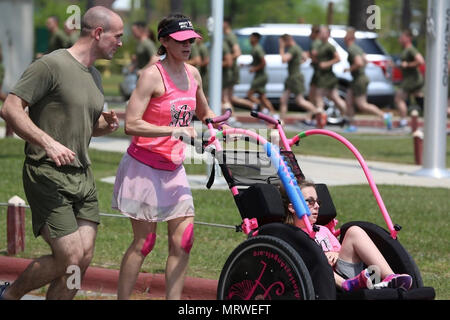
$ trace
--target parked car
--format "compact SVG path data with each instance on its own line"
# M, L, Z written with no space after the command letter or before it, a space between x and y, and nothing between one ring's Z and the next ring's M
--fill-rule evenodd
M248 38L251 33L257 32L262 35L260 42L266 53L266 71L270 80L266 86L267 97L275 103L278 103L284 89L284 82L287 75L287 64L283 64L280 57L278 39L283 33L291 34L304 51L310 51L310 39L311 25L299 24L262 24L255 27L248 27L234 30L240 45L242 53L237 62L241 65L240 74L240 83L234 87L235 94L240 97L245 97L250 85L253 75L248 72L248 66L252 61L250 44ZM370 81L368 88L368 100L379 106L387 106L392 104L394 93L391 70L391 58L377 41L377 34L373 32L363 32L357 31L355 35L357 44L365 51L368 62L365 71ZM349 67L347 60L347 53L344 38L346 31L346 26L338 26L332 25L329 41L336 49L342 60L332 67L339 80L339 93L344 99L346 89L352 78L350 73L343 70ZM305 79L306 96L309 90L309 85L313 72L310 58L300 66ZM328 107L332 102L326 101Z

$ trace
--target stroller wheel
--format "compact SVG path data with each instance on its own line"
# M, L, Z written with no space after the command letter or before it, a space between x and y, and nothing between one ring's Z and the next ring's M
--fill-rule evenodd
M341 239L343 239L347 230L352 226L358 226L366 232L381 252L395 273L405 273L411 275L413 278L413 288L418 288L423 287L423 281L418 267L411 256L398 240L395 240L390 237L389 232L381 227L369 222L357 221L345 223L341 228Z
M221 273L218 286L218 292L217 296L219 300L270 300L281 299L286 300L290 299L297 300L315 300L314 289L310 275L301 257L289 244L282 240L271 236L257 236L248 239L239 245L231 254L227 260Z

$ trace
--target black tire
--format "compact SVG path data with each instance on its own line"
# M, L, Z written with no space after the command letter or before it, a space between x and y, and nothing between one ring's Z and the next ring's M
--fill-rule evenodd
M410 275L413 279L412 288L419 288L423 287L423 281L419 269L411 256L398 240L391 237L388 231L379 226L369 222L355 221L344 224L341 228L340 240L344 239L346 231L352 226L357 226L363 229L369 236L385 258L392 269L395 273L405 273Z
M295 252L299 254L308 270L314 287L315 299L320 300L336 300L336 289L333 271L322 249L317 244L307 233L292 225L281 223L270 223L262 226L258 229L258 234L261 235L272 236L280 239L286 242L293 248Z
M219 279L217 297L220 300L258 300L262 299L269 300L315 300L314 289L310 275L302 259L299 255L289 244L282 240L271 236L257 236L248 239L239 245L231 254L228 258L223 268Z

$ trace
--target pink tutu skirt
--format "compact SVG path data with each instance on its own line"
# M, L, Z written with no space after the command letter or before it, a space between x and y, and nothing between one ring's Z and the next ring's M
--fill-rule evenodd
M194 206L191 192L184 167L182 165L173 171L159 170L146 165L136 160L127 153L125 153L118 168L116 176L112 201L112 208L120 211L121 213L134 219L152 222L157 222L166 221L181 217L194 216Z

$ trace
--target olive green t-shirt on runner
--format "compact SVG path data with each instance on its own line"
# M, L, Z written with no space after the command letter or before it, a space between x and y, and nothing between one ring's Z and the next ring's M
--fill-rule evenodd
M359 46L354 43L349 46L347 50L348 52L348 59L347 59L351 67L352 64L353 65L355 58L358 56L364 57L364 52ZM365 67L361 67L351 73L354 80L360 76L363 76L365 73Z
M289 76L300 74L300 67L302 58L303 50L297 45L295 44L287 48L287 53L288 53L293 57L289 60L288 65L288 72Z
M252 66L259 66L264 58L265 54L264 50L260 44L256 44L252 49L251 53L253 61L252 59L251 67ZM261 75L265 73L265 67L262 68L255 72L255 76Z
M312 40L310 50L310 54L312 57L312 52L315 51L317 52L319 47L322 45L322 41L319 39L314 39L316 40ZM319 69L318 64L317 62L311 62L312 67L313 65L314 70L318 70Z
M336 87L338 82L337 78L333 71L332 66L325 69L318 69L317 73L318 75L318 84L317 84L319 88L332 89ZM335 47L328 42L324 42L318 49L317 56L319 66L321 62L324 62L332 60L336 51Z
M136 48L136 50L137 68L140 69L144 68L149 62L151 58L155 55L157 51L154 42L150 39L144 39L143 41L139 42Z
M86 167L91 164L88 154L88 148L93 132L94 127L100 116L103 108L104 100L100 72L93 66L88 68L79 62L65 49L60 49L35 61L26 69L21 78L11 92L28 103L29 107L29 115L33 123L63 145L75 152L75 159L70 165L74 167ZM36 161L52 161L41 147L26 142L25 149L26 156Z
M239 83L240 79L239 80L240 74L239 76L240 69L238 65L237 64L237 58L233 58L233 65L231 68L231 79L232 85L235 85ZM227 34L224 34L224 40L228 45L230 49L230 51L233 55L233 48L235 44L239 44L237 36L232 32L231 32Z
M50 53L58 49L65 48L69 47L69 40L66 34L62 30L58 29L56 32L51 34L49 39L47 53Z
M420 89L423 85L424 81L421 73L420 72L418 67L407 67L405 68L401 67L403 78L401 84L400 82L400 87L408 92L413 92ZM419 52L413 45L411 47L404 49L401 54L401 61L411 62L415 61L415 57Z

